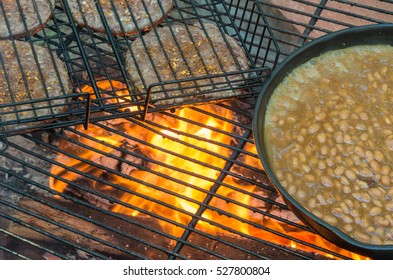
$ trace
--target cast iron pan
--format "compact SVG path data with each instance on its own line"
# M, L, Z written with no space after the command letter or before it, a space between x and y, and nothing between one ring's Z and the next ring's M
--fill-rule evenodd
M393 245L375 245L362 243L350 237L338 229L321 220L303 207L282 187L270 168L267 154L265 148L264 132L265 114L268 102L272 94L277 86L291 70L310 59L328 51L335 50L357 45L372 44L386 44L393 45L393 24L378 24L358 27L354 27L328 34L313 41L305 45L297 50L285 59L273 72L270 78L264 85L258 98L254 115L253 132L259 156L266 172L271 182L282 196L288 206L303 222L311 227L319 234L331 242L341 247L360 254L376 259L393 259Z

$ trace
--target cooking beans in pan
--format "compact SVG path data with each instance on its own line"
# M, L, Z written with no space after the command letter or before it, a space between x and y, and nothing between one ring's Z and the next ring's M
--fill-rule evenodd
M268 104L265 126L265 143L270 163L277 178L286 191L312 213L326 222L338 228L358 241L374 244L393 244L393 81L393 47L385 45L371 45L353 47L328 52L301 65L288 74L275 90Z

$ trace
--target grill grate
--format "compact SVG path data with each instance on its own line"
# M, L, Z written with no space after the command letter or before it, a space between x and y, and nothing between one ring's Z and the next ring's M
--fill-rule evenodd
M111 35L104 5L114 5L112 1L94 1L98 13L101 17L106 33L99 33L87 27L81 29L73 22L77 12L71 9L70 1L58 0L54 7L49 0L44 0L50 5L52 17L46 24L46 28L34 35L24 37L25 41L48 48L53 57L58 56L66 65L72 84L72 94L62 87L60 97L52 97L53 91L49 85L43 85L43 89L47 94L38 100L30 97L23 103L12 98L0 106L2 108L15 107L17 111L1 111L1 118L4 129L2 136L18 134L35 129L61 127L84 123L86 128L90 121L103 120L91 113L107 111L106 119L128 116L144 117L147 113L184 105L195 105L197 99L201 102L215 102L223 99L222 92L231 92L231 97L247 97L257 94L257 89L261 84L277 61L277 46L271 35L266 36L270 31L257 2L250 1L247 5L247 16L243 15L241 20L232 21L227 12L234 9L232 4L221 1L174 1L174 8L164 19L161 24L149 31L160 38L161 26L169 26L176 45L180 48L180 34L174 32L176 24L196 25L202 25L204 35L208 41L221 40L223 44L230 46L229 38L235 38L246 53L249 66L240 64L235 53L229 53L237 67L229 68L221 64L230 58L221 58L217 46L210 43L210 48L221 66L213 73L209 72L211 63L199 48L195 48L195 55L200 57L203 67L197 72L189 67L187 71L192 74L181 75L172 68L172 74L158 70L159 63L154 61L155 53L147 53L148 58L157 77L157 82L149 83L142 71L149 63L142 65L136 64L134 70L140 78L145 89L137 88L131 82L125 67L125 56L129 51L135 59L137 55L131 47L133 42L139 37L144 38L145 31L139 31L137 35L123 36ZM123 83L123 89L102 89L96 83L102 80L111 80ZM211 35L208 31L208 22L212 22L220 28L219 34ZM51 110L56 100L65 105L65 110L60 112ZM40 77L44 76L43 71L46 64L35 59ZM171 91L180 92L189 97L179 102L179 97L171 95ZM83 92L82 86L87 84L94 88L94 93L87 94ZM45 106L49 109L50 113L38 112L37 106ZM6 22L10 19L5 9L0 7ZM84 2L78 0L76 4L81 10L85 9ZM185 56L182 52L179 64L189 63L189 59L184 63ZM132 21L136 21L130 7L126 7L130 12ZM152 101L156 96L160 96L159 102ZM197 38L188 31L191 40ZM10 76L5 73L4 80L9 80ZM86 25L87 19L82 15L82 20ZM163 79L164 75L174 77ZM22 0L17 1L17 4L22 5ZM22 112L18 107L24 105ZM240 13L240 9L236 8L236 13ZM28 90L27 84L22 90ZM124 90L128 90L126 94L121 94ZM38 0L33 1L36 7ZM10 90L12 96L17 95ZM132 111L126 109L133 107ZM252 17L252 23L248 20Z
M274 188L270 186L259 164L252 138L251 122L254 100L252 94L248 98L212 105L206 105L168 112L152 108L145 121L129 117L130 113L120 110L130 105L106 102L113 99L117 84L111 84L113 89L105 90L102 85L101 95L92 98L88 117L85 110L87 97L78 100L78 108L74 113L72 121L59 120L51 130L7 137L1 148L7 148L0 157L0 258L13 259L71 258L92 259L295 259L354 258L360 257L327 243L298 221L281 200ZM304 43L323 34L350 26L391 21L392 1L288 1L175 1L176 8L167 22L202 19L217 22L224 32L240 39L256 69L273 68L275 64ZM42 32L28 39L36 43L45 42L65 61L73 79L74 88L100 87L99 81L114 80L125 82L117 60L122 48L128 48L129 38L110 37L71 25L62 7L57 3L52 20ZM51 182L64 187L63 192L48 187ZM92 123L87 131L82 129L86 119ZM162 210L172 210L177 216L167 216ZM192 153L186 155L180 148L191 149ZM142 199L148 203L135 203L135 198ZM78 48L78 39L82 44L84 53ZM166 142L172 142L171 149L166 146ZM202 160L197 154L207 155ZM124 200L124 195L131 195L129 199ZM198 194L190 197L189 191ZM93 76L97 84L91 82ZM142 101L141 112L145 108Z
M58 139L52 144L27 135L22 140L34 145L39 144L44 151L49 150L59 153L56 157L46 155L41 151L34 152L29 148L17 144L18 141L10 141L8 150L3 154L6 159L5 167L11 162L23 165L23 170L16 169L12 170L0 167L8 176L7 183L2 184L3 189L13 193L19 197L19 206L2 198L1 203L13 215L2 213L2 217L11 220L14 224L25 223L36 215L39 221L53 223L56 228L56 234L44 231L45 238L35 237L46 241L45 245L35 239L36 246L48 248L48 240L53 238L65 246L71 243L74 249L85 251L92 257L107 258L104 248L109 247L116 257L141 258L235 258L240 255L249 258L279 257L294 258L314 258L315 254L305 254L246 233L237 228L205 216L203 213L212 212L234 219L239 224L243 224L265 236L270 234L301 243L316 250L327 251L325 249L269 227L274 221L294 231L310 233L309 229L285 217L290 214L284 204L277 200L276 191L266 184L266 178L255 167L248 164L247 160L239 158L239 154L247 155L252 162L257 160L255 153L246 149L246 145L252 146L250 126L238 120L227 119L216 113L210 112L213 119L221 119L225 122L232 122L235 127L229 131L215 130L216 134L224 134L232 139L231 144L221 143L213 139L209 145L216 146L222 151L227 149L231 150L227 155L209 151L201 147L206 141L196 144L185 143L193 149L208 154L210 158L223 158L223 167L191 158L191 155L182 155L181 151L173 151L159 145L145 142L142 136L134 136L121 132L119 120L115 123L97 124L98 135L111 135L105 142L75 128L67 128L63 133L53 134ZM149 145L159 156L168 155L217 170L213 178L203 173L206 169L192 172L185 167L170 163L163 163L153 156L147 157L145 149ZM130 119L123 123L126 127L132 126L143 134L144 128L156 135L161 131L167 131L171 129L165 122L158 124L155 119L146 122ZM149 210L133 203L120 201L116 193L128 193L145 199L150 204L155 205L160 211ZM142 253L130 245L131 250L103 239L101 235L103 229L118 237L120 242L131 242L148 247L147 254L143 246ZM77 236L91 239L99 243L96 248L89 250L87 243L75 244L57 227L74 232ZM211 130L204 123L186 119L167 113L161 113L160 117L186 122L190 126L197 126L199 131ZM108 205L123 205L143 214L134 218L108 209ZM174 190L167 187L172 184L179 184L192 191L203 193L203 198L192 198L183 192L178 193ZM70 190L61 193L48 189L47 182L49 176L54 178L55 183L65 182ZM130 164L146 173L138 179L134 172L127 176L117 164ZM178 214L184 214L186 222L177 221L160 213L163 208L172 209ZM187 202L195 204L196 210L193 214L173 203L175 197ZM48 213L53 212L72 217L68 220L45 215L44 211L30 206L37 203L42 207L47 205ZM226 208L229 204L236 205L236 209L254 213L257 218L250 220ZM127 149L109 140L117 139L118 135L124 141L138 145L143 151L135 149ZM209 188L193 184L181 177L174 174L181 174L208 182ZM29 236L37 236L25 231L25 224L9 226L8 230L12 233L25 234ZM214 234L197 226L197 221L203 221L220 231ZM60 171L53 169L49 171L37 166L38 161L46 165L57 165L64 168ZM32 178L24 178L33 170L45 178L41 183ZM181 134L170 136L161 132L165 136L170 138L179 145L183 140ZM216 111L229 110L233 114L233 106L223 105L214 107ZM241 201L247 196L256 203L263 202L257 207ZM42 232L40 228L45 226L39 222L33 222L32 230ZM97 234L84 229L85 224L93 224ZM165 228L172 225L183 230L178 234ZM72 220L82 220L84 224L81 228L75 227ZM154 181L158 178L165 179L169 184L163 185ZM60 195L64 200L52 200L50 194ZM205 109L196 108L192 110L205 115ZM72 143L68 149L57 145L65 143ZM81 150L94 151L94 155L88 156ZM101 216L99 220L90 217L92 212ZM40 196L30 194L32 188L39 192ZM233 196L223 195L222 190L228 190ZM223 247L217 251L205 245ZM254 193L251 184L256 184L258 191ZM113 220L121 222L121 229L117 227ZM134 234L144 230L143 238ZM199 138L198 132L195 136L187 134L186 137ZM156 226L157 221L162 222L167 225ZM87 169L81 168L82 162L86 163ZM18 184L26 184L21 188L14 188ZM12 155L14 149L22 154ZM260 249L267 251L267 256L260 252ZM67 208L67 203L72 203L72 209ZM147 161L144 165L139 164L140 160ZM139 188L151 188L148 192ZM154 240L149 240L147 236L154 236ZM27 216L14 213L25 212ZM116 160L116 164L110 163L111 159ZM11 238L6 234L4 240ZM97 160L97 156L106 158ZM155 163L161 168L154 168ZM147 177L154 175L153 180ZM129 187L138 184L137 188ZM73 165L71 158L76 160ZM232 132L239 130L243 133ZM64 156L67 160L61 161ZM26 206L20 209L21 204Z
M391 22L393 22L392 1L338 1L326 0L298 1L294 0L287 4L287 1L279 0L262 0L264 7L264 13L278 42L283 58L294 50L310 40L331 32L354 26Z

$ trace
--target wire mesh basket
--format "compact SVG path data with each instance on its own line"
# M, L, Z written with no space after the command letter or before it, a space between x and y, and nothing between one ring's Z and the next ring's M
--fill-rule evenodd
M4 32L0 36L12 45L11 49L14 53L14 68L10 71L4 63L5 59L0 55L2 91L6 97L0 105L1 130L0 135L4 140L9 135L17 134L36 129L52 128L84 123L86 129L89 122L128 116L133 116L144 119L147 113L171 108L255 95L278 60L279 53L277 44L262 12L259 1L221 1L209 0L187 1L139 1L131 7L128 1L35 0L31 1L17 0L11 5L0 4L0 18ZM15 45L21 42L28 47L28 56ZM20 76L14 83L14 71ZM35 77L30 78L31 64ZM45 53L45 58L41 58L40 53ZM51 77L50 83L46 77Z

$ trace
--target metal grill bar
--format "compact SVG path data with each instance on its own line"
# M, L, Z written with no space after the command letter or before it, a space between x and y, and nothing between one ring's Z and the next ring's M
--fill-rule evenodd
M323 10L327 3L327 0L322 0L315 12L313 17L312 17L307 25L308 26L314 27L316 25L317 21L321 14ZM311 28L307 27L303 33L303 36L308 37L311 32L312 32L313 28ZM305 40L303 39L299 42L302 44L306 43L305 42Z

